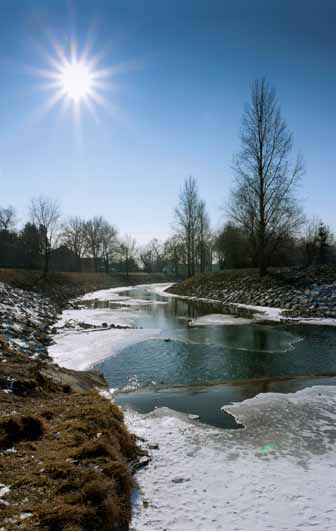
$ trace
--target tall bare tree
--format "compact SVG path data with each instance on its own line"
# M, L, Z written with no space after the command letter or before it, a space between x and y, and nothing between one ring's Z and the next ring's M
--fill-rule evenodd
M197 250L199 265L199 269L201 273L206 272L207 265L211 264L211 250L212 246L211 243L210 222L206 207L205 201L200 200L198 206L198 220L197 243Z
M87 242L85 236L85 221L78 217L71 217L63 227L63 232L62 236L63 244L74 253L78 266L78 270L81 271L81 260L83 256L86 249Z
M101 250L104 263L105 272L108 273L110 265L110 259L113 254L116 250L117 246L117 229L112 225L103 219L101 227Z
M188 276L191 276L195 274L195 262L196 238L199 225L199 203L198 188L196 179L191 176L185 180L185 181L179 197L179 203L175 210L175 215L180 232L182 233L186 244L187 260Z
M252 249L261 274L265 275L270 258L281 240L296 231L302 219L295 195L298 180L303 173L303 164L300 156L293 162L291 158L293 143L293 138L282 116L279 104L274 90L265 79L254 81L251 91L251 97L243 115L241 133L241 149L235 159L234 168L236 178L229 209L231 219L248 233Z
M86 242L86 248L87 252L94 262L95 272L99 272L99 259L101 255L102 249L102 229L104 222L103 217L93 217L93 218L85 222L84 229L85 238Z
M57 241L59 228L60 215L60 208L58 202L50 198L42 196L31 199L30 210L30 214L31 220L39 229L42 235L43 273L47 274L49 270L49 261L51 250Z
M130 234L126 234L121 242L119 247L119 251L121 259L124 264L127 279L129 277L130 267L135 258L136 246L136 242L134 238Z

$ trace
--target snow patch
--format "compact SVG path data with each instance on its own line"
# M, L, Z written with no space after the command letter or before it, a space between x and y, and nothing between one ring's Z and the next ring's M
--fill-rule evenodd
M210 314L193 319L190 323L190 326L212 326L235 325L240 325L251 324L254 320L236 317L234 315L224 314Z
M55 343L49 347L48 352L55 362L64 367L71 369L84 370L93 365L111 356L116 356L121 350L134 344L149 339L153 339L160 335L160 330L125 329L125 330L112 329L102 331L72 332L57 334L54 338Z
M166 529L170 531L224 531L297 531L314 528L322 531L334 531L336 517L336 481L331 470L336 467L334 448L336 433L335 421L336 387L321 387L300 391L292 395L263 395L227 408L248 422L244 430L222 430L193 424L170 412L162 410L148 415L140 415L128 411L126 418L130 430L146 440L149 448L154 447L151 464L137 473L140 491L131 526L132 531L162 531Z

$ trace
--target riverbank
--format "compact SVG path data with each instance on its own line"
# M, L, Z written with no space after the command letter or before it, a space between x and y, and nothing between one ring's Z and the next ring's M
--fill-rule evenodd
M52 530L128 529L131 516L131 490L133 486L132 470L141 454L136 439L127 429L121 410L103 395L108 389L102 375L95 371L75 371L58 366L49 356L50 336L58 314L72 296L109 285L104 278L95 276L78 280L57 275L40 281L34 291L13 287L13 283L26 288L34 285L36 274L21 272L17 277L11 271L0 274L1 279L10 277L11 284L0 283L0 523L0 529L6 531L39 529Z
M276 321L289 319L303 320L308 323L324 319L326 324L336 324L336 266L327 266L300 270L292 269L277 271L271 270L267 276L260 278L257 270L230 270L219 273L210 273L200 274L167 288L167 293L191 298L211 300L222 303L229 313L248 315L259 311L267 320Z
M0 369L9 368L0 396L4 419L14 420L16 440L1 427L2 449L0 457L0 512L6 516L5 531L40 529L78 531L82 529L111 529L111 514L121 529L136 531L195 531L265 531L285 529L298 530L313 527L329 531L334 529L336 484L330 470L336 466L334 455L336 396L335 387L326 385L289 394L268 393L225 406L225 410L234 416L244 429L219 429L199 422L196 418L161 406L147 415L126 409L124 417L111 401L92 391L92 386L105 390L105 382L96 372L69 369L86 369L97 360L112 356L125 359L128 344L134 345L135 359L141 358L142 348L153 344L153 367L162 365L158 357L158 345L168 352L167 360L172 362L173 330L166 328L162 315L170 300L173 308L181 304L178 297L153 297L150 293L160 293L169 285L156 285L144 290L112 289L89 294L59 316L58 324L49 325L50 331L55 328L55 345L47 345L49 351L63 368L50 361L19 353L17 347L9 344L9 334L1 354ZM130 489L132 473L139 450L133 432L149 454L148 465L136 472L138 490L134 491L133 517L130 523ZM205 326L187 326L191 313L186 309L185 320L177 320L178 335L182 329L199 341ZM207 355L197 356L191 336L188 368L196 367ZM152 308L157 318L157 328L152 328L153 321L146 319L139 325L146 308ZM26 292L27 299L16 304L29 309L34 321L38 313L30 307L31 294ZM258 362L276 359L273 350L258 353ZM34 385L18 385L10 378L12 373L18 381L25 378ZM5 312L15 305L14 294L11 288L11 300L5 304ZM14 351L17 369L10 368L10 350ZM238 359L241 349L232 352L231 362ZM179 336L179 344L189 344L187 337ZM246 352L246 361L251 363L252 353ZM34 439L27 440L27 425ZM267 333L273 328L280 334L277 327L263 327ZM289 349L285 349L277 359L283 359ZM218 324L214 329L228 327Z
M159 407L147 415L126 409L125 417L129 430L145 441L151 456L150 464L138 472L136 477L139 488L131 524L132 531L196 531L277 531L288 529L295 531L313 528L333 531L336 515L334 506L336 483L330 470L336 466L334 451L336 407L335 386L319 386L289 394L267 393L226 406L225 410L233 415L244 428L235 430L214 428L166 407ZM153 308L160 331L163 325L165 333L161 338L156 336L152 359L154 367L161 364L158 354L158 345L170 352L173 341L171 328L168 332L162 313L169 304L151 296L151 290L160 293L165 286L153 286L146 290L124 290L106 290L86 296L93 303L89 314L86 309L74 310L70 317L78 322L85 318L92 324L108 318L102 312L110 312L110 320L123 318L123 324L129 323L146 308ZM102 357L113 356L115 360L125 358L127 349L116 351L111 330L78 333L69 331L55 347L62 363L89 364L96 359L96 345L98 340ZM199 365L206 355L198 356L195 350L195 343L191 341L188 357L191 361L190 367ZM148 328L143 330L128 329L120 332L126 336L137 332L152 334L152 320L146 320ZM258 361L275 359L274 352L258 352ZM142 358L142 348L139 336L134 351L134 359ZM172 307L180 305L180 299L171 297ZM186 326L187 334L194 333L197 329ZM232 354L232 363L239 355L239 349ZM69 352L61 358L66 343ZM245 361L251 361L252 355L248 353ZM179 330L185 321L177 321ZM179 361L183 363L183 357L179 355ZM185 336L182 343L188 343ZM284 351L278 359L284 358ZM273 327L263 327L268 331Z

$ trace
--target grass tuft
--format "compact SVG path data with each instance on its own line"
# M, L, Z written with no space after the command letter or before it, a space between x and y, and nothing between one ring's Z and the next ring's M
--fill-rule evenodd
M26 416L21 416L13 416L0 422L0 446L7 447L20 442L21 441L34 441L40 438L46 429L43 420L35 416L30 415Z

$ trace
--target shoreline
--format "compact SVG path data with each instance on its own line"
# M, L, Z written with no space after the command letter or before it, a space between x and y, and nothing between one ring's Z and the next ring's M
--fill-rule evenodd
M244 424L245 430L225 430L191 421L186 415L164 408L143 415L129 410L125 410L125 422L128 429L143 441L142 447L150 456L145 459L147 466L137 471L136 479L139 489L130 527L130 531L141 531L149 528L153 531L168 529L175 531L192 531L196 529L214 531L223 530L223 521L228 531L233 531L237 526L252 531L267 531L268 525L276 523L279 527L291 524L293 529L302 524L302 517L296 514L297 505L295 494L300 484L302 501L299 505L302 512L307 505L312 514L316 515L319 528L329 530L329 519L333 520L333 500L336 493L336 485L330 476L328 483L326 471L336 465L329 450L329 435L336 438L334 423L336 404L336 386L321 385L291 393L277 393L257 394L255 398L225 406L230 414ZM313 494L323 487L328 489L328 496L314 498ZM288 508L288 517L283 520L279 516L279 507ZM263 521L256 520L255 501L263 514ZM113 400L111 393L106 390L101 392L109 404ZM282 478L285 470L286 476L286 497L282 491ZM4 501L10 501L12 493L10 489L4 496ZM153 287L160 292L169 285L157 285ZM307 414L312 415L310 424L306 425ZM132 332L113 329L111 333ZM66 399L70 401L77 396L69 394ZM320 453L315 455L315 439ZM118 292L130 289L116 288ZM75 370L68 373L81 374ZM15 461L15 455L8 454ZM227 491L227 481L231 487ZM218 475L220 469L224 474Z
M317 522L321 529L332 530L328 525L330 512L333 508L332 498L335 487L331 477L328 486L329 492L328 499L313 498L313 493L325 485L325 473L334 463L327 449L326 430L332 429L333 424L322 420L325 414L334 415L336 386L323 385L293 393L276 393L258 394L255 398L227 406L229 413L244 424L246 429L233 432L193 422L186 416L164 407L144 415L126 409L125 418L128 428L145 442L151 460L147 467L141 469L136 476L139 489L131 523L130 531L141 531L149 528L153 531L168 529L173 531L222 530L224 521L226 530L232 531L238 527L252 531L266 531L270 523L295 529L302 523L302 515L294 513L297 508L304 512L306 505L317 518ZM308 410L314 413L311 426L302 432ZM320 457L314 455L314 441L317 436L323 452ZM263 514L263 520L256 519L255 501ZM301 484L301 500L298 507L295 495ZM286 477L286 496L282 491L282 479L285 471ZM309 431L313 447L306 445ZM166 286L156 286L155 290L162 291ZM278 514L287 514L283 521ZM223 475L218 475L218 470L223 470ZM230 491L226 490L228 481L230 485Z
M271 269L266 276L260 277L256 270L225 270L221 272L197 274L167 289L169 293L189 298L193 300L217 302L235 311L263 312L263 317L269 321L303 322L307 324L318 324L335 326L336 322L336 266L331 265L300 269L296 268L290 268L286 270Z
M120 529L128 530L131 517L131 493L133 486L133 472L139 465L143 453L136 439L128 430L121 409L103 395L109 391L105 378L95 370L70 370L59 365L47 353L57 314L83 288L79 286L66 286L64 291L58 278L58 284L52 294L22 289L0 282L1 299L0 304L1 323L0 338L0 468L1 472L0 493L0 527L6 531L38 529L110 529L112 519Z
M230 309L233 310L232 315L245 318L246 314L244 310L249 312L254 316L250 320L251 324L261 324L265 323L272 324L295 324L327 326L336 326L336 318L318 317L291 317L288 315L282 315L283 313L289 311L283 308L276 308L269 306L262 306L240 303L228 303L222 300L209 298L183 295L172 292L168 292L165 290L172 287L176 284L170 284L164 289L158 288L156 292L162 296L178 298L182 300L199 303L218 305L223 306L226 310ZM243 310L240 315L239 310Z

